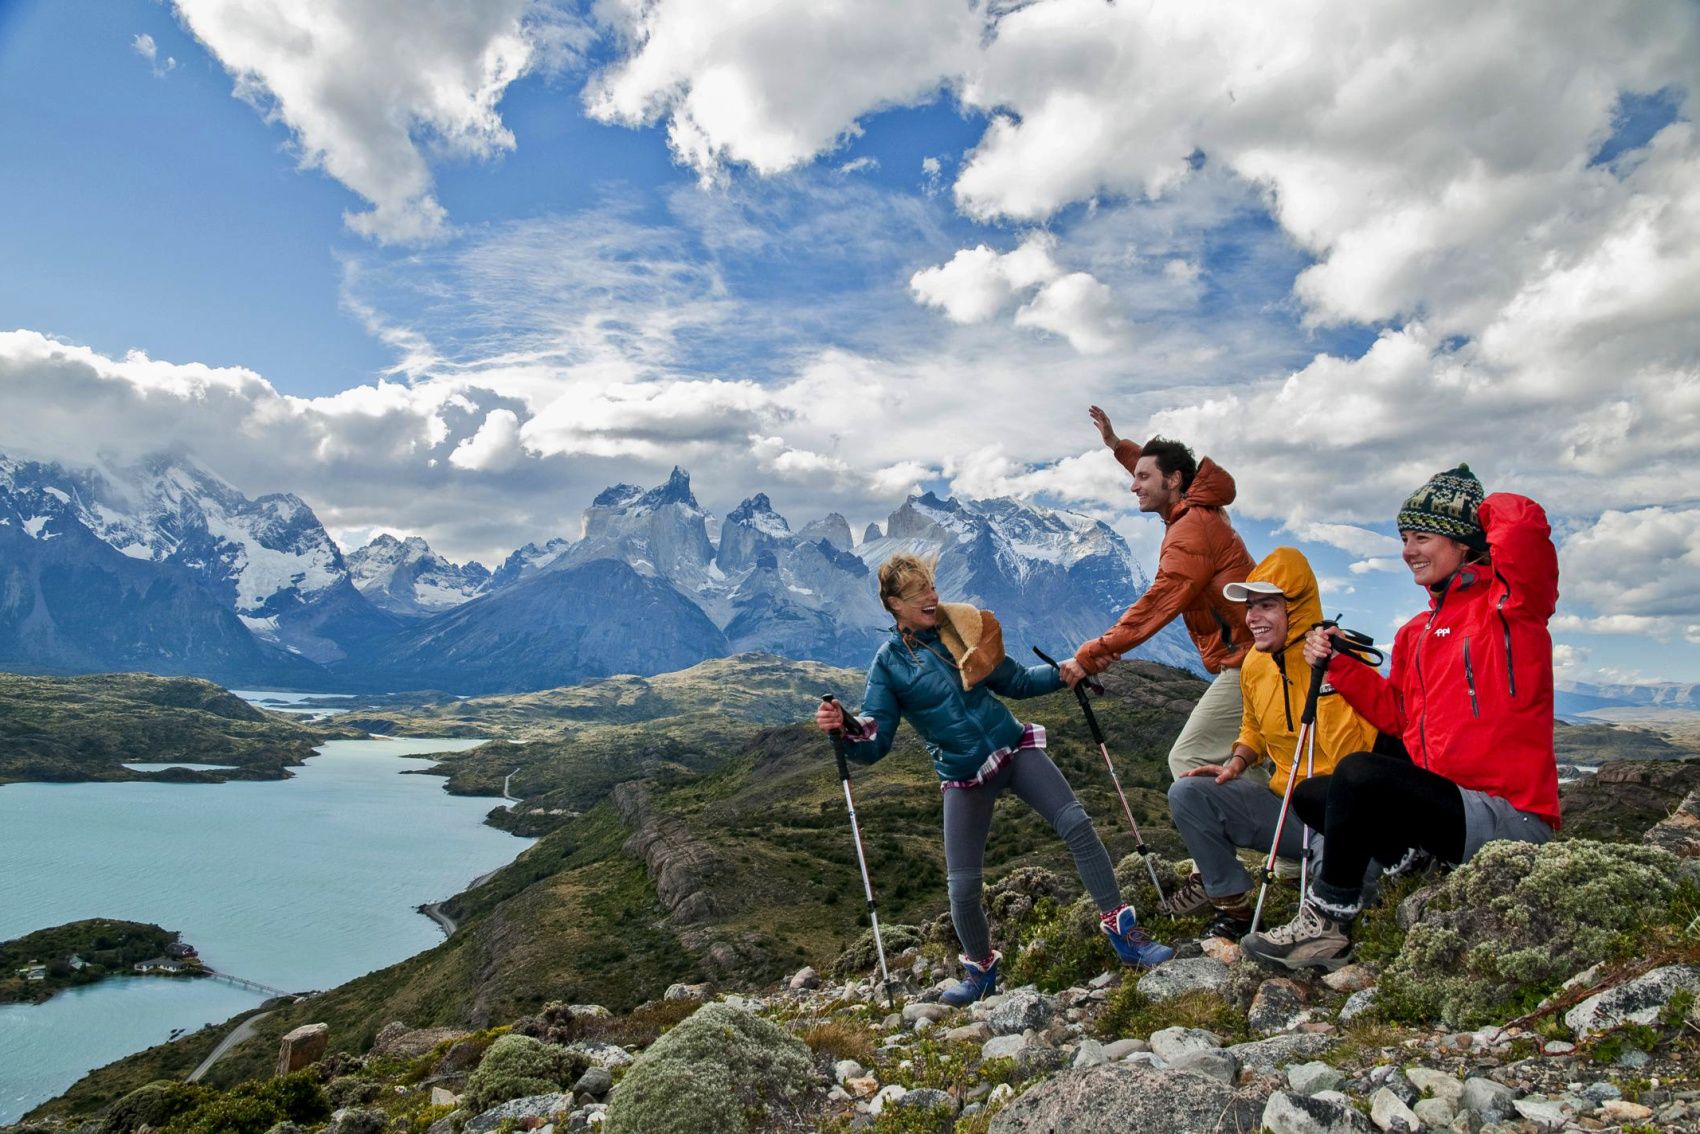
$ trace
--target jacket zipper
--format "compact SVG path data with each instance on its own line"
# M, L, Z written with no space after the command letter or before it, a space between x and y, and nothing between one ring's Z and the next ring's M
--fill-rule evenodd
M1423 763L1425 769L1431 768L1426 737L1427 696L1426 681L1423 674L1422 657L1434 623L1450 593L1453 580L1449 580L1445 589L1440 593L1425 625L1422 639L1417 645L1415 665L1420 689L1423 695L1423 707L1418 719L1420 745L1422 749Z
M1509 587L1506 583L1506 591L1499 600L1496 610L1503 631L1505 662L1510 697L1516 697L1516 688L1512 646L1512 638L1509 622L1504 612L1504 607L1509 598ZM1503 585L1504 580L1500 577Z
M1290 706L1290 685L1285 668L1285 650L1276 653L1275 658L1283 681L1282 694L1283 708L1285 713L1287 730L1291 732L1295 729Z
M1463 654L1464 670L1471 701L1473 717L1479 717L1479 707L1470 652L1470 640L1467 635L1463 641Z
M1222 645L1231 652L1234 646L1231 625L1221 612L1212 608L1211 613L1218 625Z

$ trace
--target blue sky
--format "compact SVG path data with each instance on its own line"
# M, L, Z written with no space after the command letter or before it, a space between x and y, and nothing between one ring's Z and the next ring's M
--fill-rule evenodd
M765 490L795 526L835 509L860 527L889 513L909 489L1030 496L1112 520L1149 567L1159 531L1134 511L1084 412L1100 401L1130 437L1160 430L1192 441L1239 477L1237 521L1255 553L1297 542L1329 583L1329 605L1384 639L1422 598L1391 557L1391 512L1428 473L1467 459L1492 488L1530 493L1552 511L1566 573L1559 660L1574 678L1700 679L1700 298L1700 149L1690 125L1700 23L1692 4L1508 5L1498 20L1448 1L1445 19L1324 5L1314 16L1204 2L1166 19L1076 0L1022 6L906 3L541 4L504 0L458 11L373 0L297 8L253 0L64 4L0 0L0 205L15 221L0 237L0 448L75 462L179 442L249 492L296 490L348 544L382 530L424 535L449 555L489 559L522 542L571 531L594 491L616 479L652 484L681 462L713 511Z

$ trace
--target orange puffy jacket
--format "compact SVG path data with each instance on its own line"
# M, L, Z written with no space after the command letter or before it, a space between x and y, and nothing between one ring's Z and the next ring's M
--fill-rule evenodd
M1207 669L1211 673L1240 666L1252 644L1241 604L1229 602L1223 595L1224 585L1245 580L1255 563L1223 510L1236 498L1235 480L1209 458L1203 459L1187 492L1165 519L1166 529L1160 550L1157 575L1144 593L1107 632L1079 648L1075 658L1087 673L1101 672L1114 660L1156 634L1179 613ZM1115 446L1116 459L1132 474L1142 447L1124 439Z

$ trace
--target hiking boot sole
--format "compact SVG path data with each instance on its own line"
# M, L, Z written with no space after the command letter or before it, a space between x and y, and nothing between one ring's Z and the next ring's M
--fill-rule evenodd
M1267 967L1281 968L1291 972L1317 971L1322 972L1333 972L1352 962L1352 951L1330 958L1296 959L1264 954L1246 946L1243 939L1240 944L1244 955Z

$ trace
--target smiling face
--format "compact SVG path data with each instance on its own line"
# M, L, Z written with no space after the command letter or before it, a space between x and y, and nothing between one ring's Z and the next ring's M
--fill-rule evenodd
M936 628L939 620L938 596L935 588L929 584L911 589L900 595L888 597L886 603L900 629L912 632Z
M1246 607L1246 624L1252 636L1255 648L1261 652L1270 653L1282 647L1286 642L1289 622L1286 598L1281 595L1261 595L1253 597Z
M1406 531L1400 533L1403 541L1402 558L1412 572L1414 582L1425 587L1439 586L1452 576L1464 562L1468 550L1463 543L1438 533Z
M1178 470L1165 476L1155 457L1142 457L1136 462L1131 490L1138 500L1141 511L1165 515L1180 498L1182 473Z

